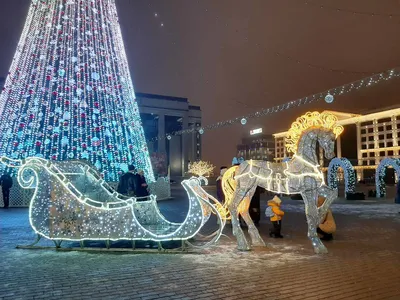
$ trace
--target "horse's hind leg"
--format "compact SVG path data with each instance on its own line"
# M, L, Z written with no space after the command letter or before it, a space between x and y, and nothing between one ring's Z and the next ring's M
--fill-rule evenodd
M312 243L315 253L319 254L328 253L327 249L324 245L319 238L317 234L317 229L320 223L320 220L317 205L317 190L312 190L307 192L301 193L305 204L305 211L308 224L308 236Z
M240 226L239 218L238 213L238 207L237 203L241 202L244 196L240 191L236 191L232 202L229 207L232 223L233 233L237 240L238 245L238 249L244 251L250 250L250 247L242 230Z

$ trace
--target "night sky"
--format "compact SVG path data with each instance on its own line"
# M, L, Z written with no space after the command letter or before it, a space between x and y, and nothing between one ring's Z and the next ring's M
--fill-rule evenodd
M290 101L365 77L372 73L400 66L400 0L373 1L369 0L315 0L311 1L289 0L116 0L125 44L136 91L140 92L182 97L187 97L192 104L202 106L203 124L207 125ZM246 126L237 125L205 133L203 141L203 159L212 161L217 166L230 163L242 136L252 129L260 126L270 133L286 130L297 116L311 109L326 109L350 112L360 112L399 104L400 80L396 79L373 87L335 98L335 102L329 105L322 101L310 106L304 106L248 122ZM0 77L6 76L28 11L30 0L13 0L3 4L0 13ZM313 3L324 4L323 8ZM337 72L330 69L345 71Z

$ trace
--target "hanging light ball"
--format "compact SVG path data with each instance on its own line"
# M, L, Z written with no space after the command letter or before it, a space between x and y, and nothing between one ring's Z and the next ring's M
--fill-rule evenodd
M204 134L204 130L205 129L201 128L200 127L199 132L201 135Z
M247 119L246 118L242 118L241 120L241 124L244 125L246 125L247 121Z
M170 140L171 140L172 136L171 138L171 135L167 135L167 139Z
M334 96L329 93L325 96L325 102L330 104L331 103L334 101Z

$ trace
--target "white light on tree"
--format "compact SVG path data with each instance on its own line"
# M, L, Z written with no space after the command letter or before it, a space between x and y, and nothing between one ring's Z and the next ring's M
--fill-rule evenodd
M203 161L195 161L189 165L188 171L189 173L200 177L203 176L210 176L215 168L215 166L209 162Z
M241 124L244 125L247 123L247 119L246 118L242 118L241 120Z
M143 169L148 180L154 181L154 177L130 74L114 0L104 1L93 1L54 0L50 1L32 1L26 21L0 100L0 154L15 158L38 157L61 161L69 159L88 159L99 169L106 180L114 181L118 180L121 164L133 163L138 169Z

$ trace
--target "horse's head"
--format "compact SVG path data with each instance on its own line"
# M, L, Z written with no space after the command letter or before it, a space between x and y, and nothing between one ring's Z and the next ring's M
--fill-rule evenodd
M317 136L318 142L320 146L324 149L325 156L327 159L331 159L336 156L335 155L335 150L334 152L336 136L331 130L328 130L320 129Z

